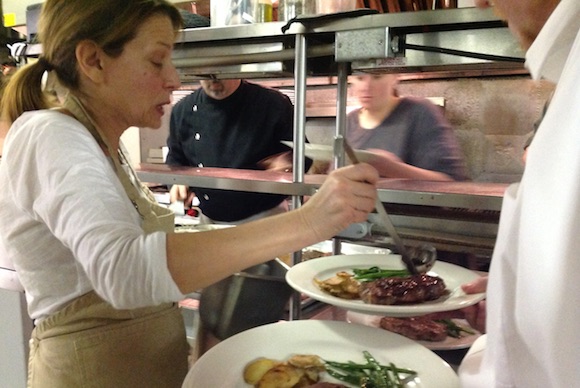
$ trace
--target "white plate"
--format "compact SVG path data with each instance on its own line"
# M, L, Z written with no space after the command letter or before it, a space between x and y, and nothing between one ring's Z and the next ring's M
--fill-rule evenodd
M436 300L417 304L401 305L386 305L368 304L358 300L346 300L331 295L321 290L314 282L314 278L321 280L329 278L341 271L352 272L352 268L368 268L374 266L389 269L403 269L401 255L363 254L322 257L302 262L293 266L286 274L286 281L296 290L316 300L349 310L363 313L396 317L417 316L435 312L455 310L474 304L485 298L485 293L473 294L466 294L461 290L460 286L476 279L480 275L463 267L440 261L437 262L428 274L441 277L444 281L450 294Z
M467 329L474 331L475 334L465 334L459 338L456 338L449 336L443 341L414 341L432 350L456 350L469 348L473 343L481 334L480 332L472 328L465 319L451 319L458 325ZM380 321L383 316L365 314L349 311L347 311L346 318L347 322L351 323L360 324L371 327L380 328Z
M314 160L325 161L334 161L334 153L333 146L319 144L305 143L305 156L310 158ZM362 150L354 150L356 155L360 162L368 162L374 155L373 153L368 151ZM282 141L280 142L292 148L294 147L293 142L287 141Z
M294 354L315 354L326 360L364 362L363 350L368 350L382 365L391 362L400 367L413 369L418 372L418 378L406 386L410 388L451 388L460 387L457 376L450 366L433 352L400 335L370 327L335 321L311 320L298 320L287 322L280 322L262 326L242 332L225 340L209 350L195 363L184 381L183 388L206 388L210 387L231 388L250 388L243 380L243 370L246 364L259 357L264 357L283 360ZM338 382L325 374L324 380L330 382Z

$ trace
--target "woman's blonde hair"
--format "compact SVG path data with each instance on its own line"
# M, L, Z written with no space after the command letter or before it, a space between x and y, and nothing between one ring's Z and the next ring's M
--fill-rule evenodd
M42 55L39 60L23 67L16 72L6 87L2 98L1 109L2 117L12 122L26 111L51 108L53 99L42 90L42 81L45 71L54 71L61 85L73 91L78 90L79 78L75 51L78 43L84 40L93 41L109 55L115 58L121 54L125 45L134 38L139 27L148 21L151 16L161 14L169 17L176 31L184 26L179 10L166 0L48 0L43 4L39 22L38 37L42 45Z

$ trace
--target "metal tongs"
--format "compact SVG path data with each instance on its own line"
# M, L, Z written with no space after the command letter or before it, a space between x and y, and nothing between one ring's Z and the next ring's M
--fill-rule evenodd
M433 266L437 258L436 250L433 246L427 245L423 245L409 249L405 246L381 201L377 195L375 207L381 224L387 231L393 240L398 250L402 257L402 261L409 272L414 275L428 272ZM344 138L340 137L335 140L342 142L346 154L353 164L358 164L359 161L354 151Z

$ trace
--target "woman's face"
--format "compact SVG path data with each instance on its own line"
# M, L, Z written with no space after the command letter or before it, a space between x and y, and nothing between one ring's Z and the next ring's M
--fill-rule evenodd
M394 95L397 79L395 75L387 74L359 74L352 77L352 90L353 94L357 99L362 107L370 110L386 106L388 100Z
M104 94L99 102L103 104L103 110L99 112L99 107L93 107L96 115L107 115L104 120L115 120L117 124L122 124L127 128L131 126L155 128L160 127L165 105L170 104L171 92L180 86L179 78L176 70L171 61L171 57L175 38L175 31L169 18L162 15L156 15L145 21L137 32L136 37L126 44L121 55L116 58L106 57L105 75L102 87Z

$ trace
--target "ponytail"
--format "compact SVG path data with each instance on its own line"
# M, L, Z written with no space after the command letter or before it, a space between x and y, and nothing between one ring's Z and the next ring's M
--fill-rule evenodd
M2 118L12 123L23 113L28 111L51 108L52 105L46 93L44 93L42 85L43 76L47 70L47 63L44 59L39 61L29 64L19 69L11 77L3 92L0 108Z

